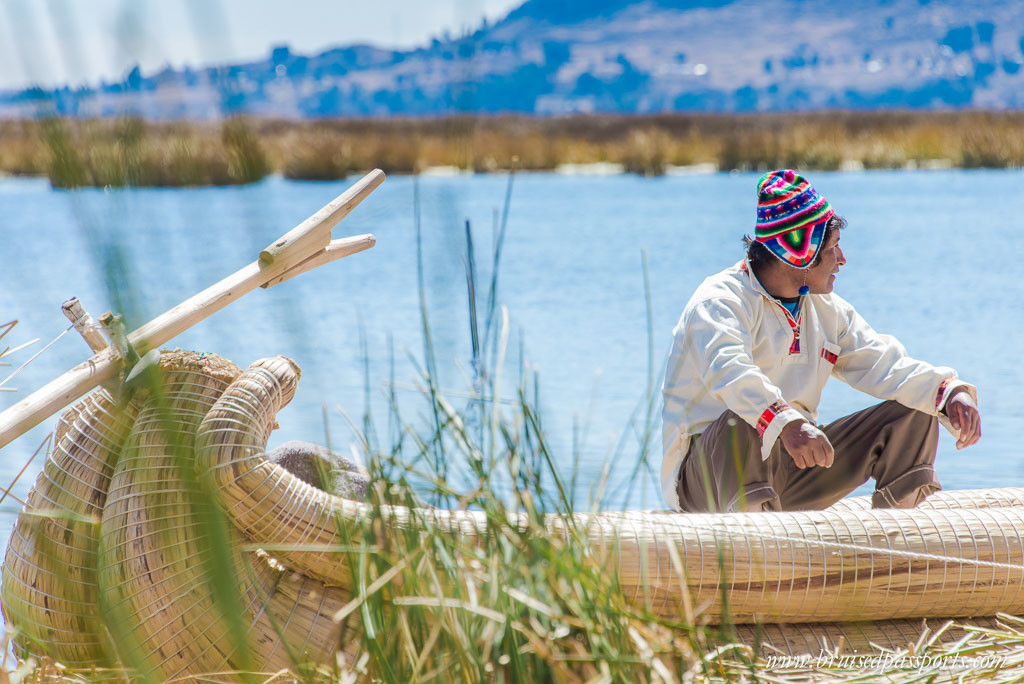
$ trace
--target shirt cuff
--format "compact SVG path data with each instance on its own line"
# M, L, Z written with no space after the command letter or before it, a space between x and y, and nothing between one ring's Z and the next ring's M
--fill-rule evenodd
M977 391L974 386L961 380L955 376L953 376L942 381L936 393L935 411L940 413L944 412L946 403L952 394L953 390L959 387L965 387L972 398L977 404Z
M969 383L965 382L954 376L953 376L942 381L936 393L936 404L935 408L938 416L939 422L954 438L959 439L959 431L953 427L948 417L944 411L946 404L955 388L964 387L977 406L978 402L977 388Z
M795 420L807 420L802 414L788 405L785 401L780 400L768 407L760 416L756 428L762 440L761 456L763 461L767 459L782 430L786 425Z

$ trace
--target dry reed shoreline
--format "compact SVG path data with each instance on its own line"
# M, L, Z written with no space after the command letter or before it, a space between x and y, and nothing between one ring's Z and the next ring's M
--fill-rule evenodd
M0 174L47 176L56 187L229 185L257 181L273 172L297 180L338 180L360 169L379 167L390 173L418 173L435 166L477 172L501 172L515 165L524 170L554 170L563 165L606 164L610 170L657 176L675 167L699 165L724 171L794 167L819 170L893 168L1010 168L1024 166L1024 112L959 112L828 112L789 114L729 115L672 114L648 116L595 115L548 118L521 116L459 116L431 118L353 119L298 121L234 118L219 122L151 122L133 118L94 120L58 119L0 122Z

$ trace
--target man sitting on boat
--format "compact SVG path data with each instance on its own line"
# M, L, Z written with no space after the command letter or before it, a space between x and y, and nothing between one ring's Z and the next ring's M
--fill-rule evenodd
M911 508L941 488L933 467L940 421L956 436L958 449L975 444L981 435L976 389L958 378L955 370L912 359L895 338L875 332L845 300L832 292L837 272L847 262L838 242L845 222L802 176L789 169L768 173L759 180L755 239L746 238L747 254L742 262L706 279L688 302L676 327L664 384L664 457L662 471L663 494L671 507L687 512L820 509L831 505L873 477L877 484L871 500L874 508ZM816 424L819 397L830 374L857 389L887 401L822 426Z

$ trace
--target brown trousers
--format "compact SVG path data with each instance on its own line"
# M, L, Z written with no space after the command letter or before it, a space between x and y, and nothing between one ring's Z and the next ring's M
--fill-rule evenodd
M831 468L813 467L798 469L778 438L767 459L761 459L761 440L756 430L732 411L726 411L700 435L692 438L680 473L678 492L682 510L689 512L816 510L830 506L873 477L877 483L872 500L872 508L912 508L941 487L933 467L938 441L938 423L936 418L893 401L888 401L837 420L821 428L834 447L835 457Z

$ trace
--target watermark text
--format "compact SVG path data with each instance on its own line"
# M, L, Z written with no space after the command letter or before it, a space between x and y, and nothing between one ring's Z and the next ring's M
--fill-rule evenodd
M1006 656L993 654L972 656L958 655L911 655L907 653L876 654L870 655L846 654L836 655L823 651L817 655L807 654L797 656L781 655L770 655L766 657L766 670L799 668L835 669L870 671L879 673L896 670L925 672L938 669L943 670L960 671L998 669L1006 663Z

